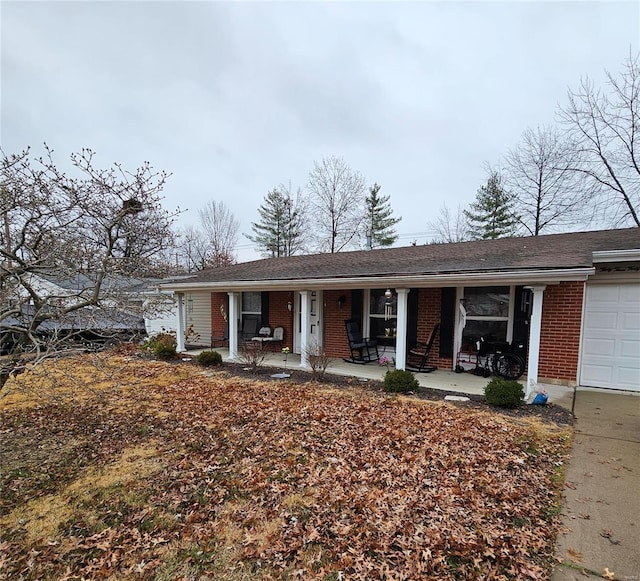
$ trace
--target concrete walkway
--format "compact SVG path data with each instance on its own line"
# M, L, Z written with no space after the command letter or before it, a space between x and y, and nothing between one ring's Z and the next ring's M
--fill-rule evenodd
M415 376L422 387L438 389L463 394L469 394L482 395L489 380L490 379L470 373L456 373L450 370L439 369L430 373L416 373ZM340 359L333 359L327 368L326 373L354 377L363 382L374 380L382 381L387 370L386 366L373 362L365 365L350 363ZM545 389L549 392L549 401L571 410L574 390L568 387L544 384ZM265 351L263 365L281 369L284 364L283 355L279 352ZM289 370L300 369L300 355L291 353L287 357L286 365ZM228 348L216 348L226 362L228 359ZM193 356L203 349L188 350L184 355ZM520 380L524 382L525 376Z
M559 536L556 551L562 563L556 566L551 581L568 581L605 578L640 581L640 394L613 391L578 388L575 405L576 424L574 440L566 474L562 518L563 530Z

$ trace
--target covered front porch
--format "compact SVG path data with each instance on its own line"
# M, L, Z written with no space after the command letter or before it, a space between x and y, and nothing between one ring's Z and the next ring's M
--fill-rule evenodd
M441 369L428 373L416 373L415 376L421 387L441 390L445 392L452 392L462 394L482 395L484 388L490 379L467 372L462 373ZM355 364L336 358L331 360L326 370L327 373L357 378L363 383L374 380L382 381L387 370L386 366L375 363L363 364ZM548 393L550 402L571 409L574 388L560 385L545 384L544 386ZM263 365L273 368L274 373L282 372L285 366L284 355L279 352L265 352ZM289 353L286 360L286 369L293 370L309 370L301 365L301 355ZM222 356L224 361L239 361L230 358L228 348L215 348ZM191 350L184 353L188 356L196 355L202 350ZM521 382L525 384L524 376Z
M242 344L256 334L260 327L281 328L285 339L280 343L298 356L301 368L309 368L308 353L314 349L319 349L335 361L333 368L338 374L353 375L352 367L361 368L358 374L366 378L378 365L374 362L365 367L344 363L342 359L353 356L344 324L353 322L360 326L361 336L369 337L379 345L376 352L393 360L398 369L423 368L408 360L407 354L416 345L430 345L424 351L423 366L451 371L447 389L454 391L458 388L459 374L453 373L457 363L457 353L470 351L479 338L516 345L528 353L526 392L530 395L538 381L538 356L540 339L543 285L534 287L511 284L496 286L424 286L409 288L392 285L384 288L377 279L365 287L359 279L358 286L346 287L345 281L323 282L323 287L312 290L292 290L290 282L272 283L272 290L266 290L265 283L251 285L237 283L238 290L216 290L210 293L202 292L202 302L206 301L209 307L202 346L207 345L207 326L211 329L212 345L216 345L212 337L226 337L228 360L237 361ZM177 324L178 351L184 351L188 319L194 294L177 292L178 311ZM370 378L380 378L385 370L384 366ZM432 381L424 376L425 388ZM479 378L471 376L476 383ZM261 290L239 290L251 288Z

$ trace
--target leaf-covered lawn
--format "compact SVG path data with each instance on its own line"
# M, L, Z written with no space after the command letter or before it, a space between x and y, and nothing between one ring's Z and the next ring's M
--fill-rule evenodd
M328 389L320 385L259 382L225 376L221 371L208 378L196 368L113 357L100 363L100 372L93 371L87 359L59 363L57 375L47 370L34 385L48 383L45 400L14 392L1 400L0 577L8 579L413 579L546 579L552 560L562 467L570 433L537 423L516 423L493 415L354 389ZM70 386L74 377L88 387Z

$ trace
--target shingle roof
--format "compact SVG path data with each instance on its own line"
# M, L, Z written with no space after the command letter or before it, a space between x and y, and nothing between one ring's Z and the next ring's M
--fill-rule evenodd
M264 259L203 271L187 282L194 283L237 281L277 281L305 279L348 278L371 276L419 275L483 272L564 269L591 267L593 263L593 251L640 249L640 228L571 233L444 244L436 244L338 253L309 255Z

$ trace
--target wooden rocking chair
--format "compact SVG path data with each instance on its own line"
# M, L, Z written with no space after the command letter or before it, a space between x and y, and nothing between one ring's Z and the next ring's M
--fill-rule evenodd
M427 364L429 355L431 350L437 333L441 325L435 324L432 330L427 343L418 343L407 352L406 369L415 372L423 372L427 373L436 370L437 366L430 366Z

